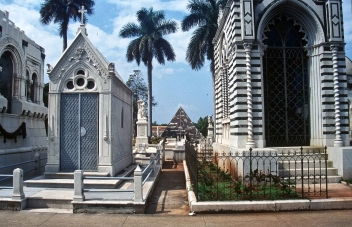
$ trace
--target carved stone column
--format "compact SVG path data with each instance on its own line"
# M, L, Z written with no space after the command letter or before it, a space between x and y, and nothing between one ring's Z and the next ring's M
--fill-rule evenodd
M252 103L252 88L251 63L251 56L252 44L250 43L244 43L245 52L246 56L246 73L247 93L247 113L248 131L248 135L247 139L246 146L247 149L256 147L253 138L253 122Z
M34 82L32 80L28 79L27 82L27 101L30 102L31 102L31 84Z
M339 91L338 71L338 67L337 54L339 46L337 45L331 45L332 56L333 64L333 75L334 91L334 95L335 115L335 134L334 147L343 147L343 142L341 138L340 116L340 110Z
M44 84L42 83L38 83L38 87L37 91L38 89L37 94L38 94L37 99L37 104L42 105L43 105L43 92Z
M14 74L13 77L14 84L14 88L13 97L17 99L19 99L20 95L19 97L19 89L20 75Z

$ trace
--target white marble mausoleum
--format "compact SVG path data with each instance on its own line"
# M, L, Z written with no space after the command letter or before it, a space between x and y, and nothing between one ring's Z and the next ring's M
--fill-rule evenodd
M45 157L47 149L47 138L45 124L45 120L47 116L47 109L44 105L43 100L44 74L44 68L45 50L33 40L29 38L21 28L17 27L15 23L11 21L9 12L0 10L0 167L11 166L11 167L1 169L1 174L12 173L14 168L12 165L16 165L26 171L33 168L33 164L23 165L17 164L33 160L36 153ZM26 176L34 173L36 171L29 171Z
M103 56L92 44L88 38L85 25L81 24L73 41L62 55L54 67L48 65L48 72L50 78L49 95L49 142L48 161L45 169L46 173L53 172L71 172L78 170L100 172L107 172L112 176L132 163L132 92L125 84L115 69L114 63L109 63Z

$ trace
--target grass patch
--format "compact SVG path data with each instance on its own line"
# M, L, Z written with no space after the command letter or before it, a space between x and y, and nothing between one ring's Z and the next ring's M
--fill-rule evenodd
M230 173L224 171L213 163L206 161L198 162L198 197L199 201L230 201L253 200L266 200L299 199L302 197L292 188L294 184L293 182L285 182L280 177L267 173L266 174L261 171L255 170L251 173L247 175L242 179L236 180L232 177Z

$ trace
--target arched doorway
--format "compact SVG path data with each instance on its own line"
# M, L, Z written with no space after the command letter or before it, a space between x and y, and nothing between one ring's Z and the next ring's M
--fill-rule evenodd
M2 67L2 69L0 73L0 93L6 98L8 102L7 109L7 113L11 113L12 90L13 82L14 66L11 53L8 50L1 55L0 62L0 67Z
M266 146L298 146L309 145L310 137L309 104L308 61L304 47L307 43L303 40L304 34L302 32L301 27L285 16L281 16L276 18L268 27L269 28L265 34L267 38L264 42L267 48L263 57L264 91L265 130Z

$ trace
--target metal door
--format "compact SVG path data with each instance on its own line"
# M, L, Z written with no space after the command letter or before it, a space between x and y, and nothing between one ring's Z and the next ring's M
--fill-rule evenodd
M60 163L61 167L61 171L72 171L76 170L97 171L98 163L98 94L86 93L79 93L75 94L61 94L61 158Z
M309 145L310 136L309 125L309 92L307 67L308 59L303 48L302 37L300 33L299 28L290 21L284 19L276 22L276 26L271 29L267 34L268 39L267 43L268 47L263 58L264 84L265 135L267 146L298 146Z

